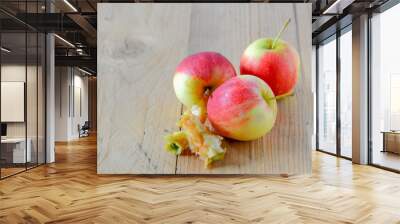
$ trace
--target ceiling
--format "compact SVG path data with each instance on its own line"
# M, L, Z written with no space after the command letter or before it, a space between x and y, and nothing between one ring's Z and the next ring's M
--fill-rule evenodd
M96 46L97 38L96 34L97 22L97 3L108 2L129 2L133 3L142 2L172 2L165 0L99 0L47 0L47 5L45 0L1 0L0 5L0 21L2 32L15 34L7 34L5 38L17 41L21 41L17 33L25 30L27 27L40 32L55 32L60 38L56 37L56 64L86 67L95 72L96 70ZM313 43L317 42L326 37L336 30L338 20L345 21L340 23L344 27L347 23L351 23L352 17L382 4L388 0L269 0L265 1L261 0L220 0L216 2L243 2L296 3L312 3L313 15L312 19L313 31ZM174 2L211 2L204 0L186 1L176 0Z

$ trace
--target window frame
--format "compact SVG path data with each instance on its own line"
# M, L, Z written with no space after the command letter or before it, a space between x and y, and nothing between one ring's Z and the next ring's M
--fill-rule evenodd
M372 112L372 95L373 91L372 84L372 53L373 55L372 42L373 38L372 37L372 20L375 14L381 14L395 6L399 4L400 2L399 0L388 0L383 4L378 7L368 11L367 29L367 44L368 48L367 59L367 81L368 85L367 90L368 94L367 98L368 108L367 112L368 122L367 126L368 136L368 151L367 155L368 165L379 168L385 170L397 173L400 173L400 170L378 164L373 162L373 147Z
M340 91L341 80L340 51L340 37L346 33L352 31L352 23L350 23L343 28L336 31L335 33L316 44L316 78L315 76L316 84L316 142L316 151L322 152L328 154L349 160L353 158L342 155L341 144L341 119L340 114L341 110L340 106L341 102ZM319 51L318 51L321 44L325 44L331 41L336 41L336 62L335 60L336 66L336 152L334 153L325 150L319 147L319 120L320 122L319 115L319 111L320 107L319 102L319 68L320 60Z

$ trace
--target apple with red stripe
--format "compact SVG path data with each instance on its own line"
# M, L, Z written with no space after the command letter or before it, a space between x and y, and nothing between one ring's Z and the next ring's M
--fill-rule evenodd
M227 81L220 86L213 92L208 101L207 108L207 112L208 118L216 132L221 135L232 139L244 141L256 139L263 136L271 130L275 122L277 114L277 104L275 96L272 90L264 81L257 77L252 75L241 75Z
M196 106L200 109L199 114L202 120L205 121L207 100L210 94L219 86L226 81L236 76L236 71L232 64L222 55L216 52L201 52L189 56L183 59L177 67L173 80L173 84L176 96L182 104L190 109L194 106Z
M297 51L288 43L280 39L279 38L284 30L286 29L291 19L289 19L278 34L276 38L261 38L251 43L245 50L240 61L240 73L254 75L265 81L271 88L277 98L280 98L292 94L297 83L300 70L300 60Z

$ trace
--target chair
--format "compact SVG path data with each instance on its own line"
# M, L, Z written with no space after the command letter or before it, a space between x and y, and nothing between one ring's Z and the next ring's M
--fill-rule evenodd
M89 131L90 127L89 121L85 121L85 122L81 127L78 123L78 126L79 138L83 137L87 137L89 135Z

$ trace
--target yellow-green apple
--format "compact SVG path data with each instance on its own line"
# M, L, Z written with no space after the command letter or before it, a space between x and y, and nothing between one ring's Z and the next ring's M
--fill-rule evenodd
M290 20L288 20L276 38L261 38L251 43L245 50L240 61L240 74L248 74L257 76L265 81L271 88L278 99L286 95L290 95L293 91L297 82L300 70L300 62L298 53L290 44L278 38L282 32L287 26Z
M257 77L252 75L241 75L227 81L216 89L209 98L207 106L207 112L208 118L216 132L221 135L230 138L243 141L248 140L253 140L263 136L271 130L275 122L277 114L277 104L275 96L270 87L264 81Z
M189 56L183 59L178 66L174 75L173 82L175 93L180 102L190 109L194 106L196 106L200 109L199 114L201 115L205 115L205 111L209 95L220 85L231 78L236 76L236 72L232 64L222 55L216 52L201 52Z

